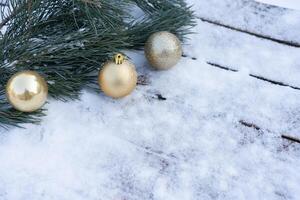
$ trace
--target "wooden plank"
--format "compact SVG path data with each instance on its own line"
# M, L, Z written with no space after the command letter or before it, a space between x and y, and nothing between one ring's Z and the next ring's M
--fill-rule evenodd
M300 98L300 93L298 89L291 90L271 82L267 81L262 81L259 79L248 76L248 77L236 70L221 66L212 67L212 64L207 63L207 65L201 65L201 68L206 77L211 77L212 81L216 79L212 77L218 77L221 85L232 85L231 91L241 91L241 93L234 96L228 97L235 111L228 109L228 114L234 112L234 118L237 118L236 122L247 128L253 129L261 134L267 133L279 140L287 141L289 143L298 145L300 142L300 118L299 105L296 100ZM195 62L199 60L197 57L190 57L186 56L185 58L191 60L191 62ZM205 91L205 87L200 87L199 90ZM224 73L228 75L228 79L224 78ZM218 99L217 91L214 98ZM240 98L247 95L247 99ZM211 70L206 69L211 65ZM226 89L230 95L230 89Z
M201 45L196 49L190 50L185 52L186 56L193 58L203 58L209 64L214 67L217 67L239 73L246 73L253 78L268 82L276 85L298 90L300 89L300 58L300 49L284 45L267 40L257 38L247 34L211 24L206 23L199 20L199 24L196 28L197 35L193 36L192 43L199 41Z
M261 131L265 132L264 131L262 128L255 124L251 122L247 122L243 120L241 120L238 122L242 125L246 127L251 128L257 131ZM282 139L290 141L290 142L300 144L300 137L291 136L291 135L287 133L288 134L280 134ZM267 130L265 130L269 132L271 131Z
M288 8L293 9L300 10L300 5L299 1L291 0L255 0L255 1L270 5L274 5L280 7Z
M298 48L300 47L300 43L296 42L298 41L289 40L277 39L274 37L262 34L263 33L257 33L253 31L250 31L246 29L239 28L234 26L228 25L224 23L217 21L215 21L208 19L200 17L200 19L204 22L205 22L219 26L230 29L236 31L248 34L252 36L254 36L263 39L267 40L281 44L293 47L297 47Z
M249 0L225 0L221 1L217 0L199 0L196 4L196 8L202 11L199 17L202 21L231 29L249 34L253 36L272 41L278 43L300 48L300 12L296 10L287 9L256 2Z
M273 80L260 76L252 74L249 74L249 76L257 79L260 80L271 83L271 84L280 85L278 86L288 87L296 90L300 90L300 88L298 87L286 84L287 83L280 82ZM219 68L225 70L233 72L239 72L238 70L218 64L210 62L207 62L207 64L211 65L211 66Z

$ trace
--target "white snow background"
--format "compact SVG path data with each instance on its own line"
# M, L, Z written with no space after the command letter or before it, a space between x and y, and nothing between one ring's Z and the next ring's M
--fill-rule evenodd
M80 101L66 103L50 100L46 107L48 111L41 125L26 125L26 129L14 128L8 131L2 130L0 134L0 200L168 200L237 199L300 199L300 146L295 144L287 148L280 136L283 132L299 136L300 132L300 92L291 88L278 86L252 78L247 74L252 73L260 74L299 86L300 67L300 49L290 47L211 25L199 20L195 32L184 51L187 56L172 70L161 72L153 71L148 65L142 52L130 52L131 60L136 64L139 74L147 75L152 82L147 86L139 86L133 94L121 100L114 100L99 94L84 91ZM205 63L213 60L223 61L241 70L235 73L215 68ZM199 15L208 14L203 7L205 0L189 0ZM239 124L240 119L257 124L263 129L259 131ZM292 23L299 23L300 19L291 13L287 19ZM157 99L157 94L162 94L167 100L162 102ZM211 0L221 5L230 0ZM260 21L252 21L254 26L260 27ZM239 4L240 0L231 0L232 4Z

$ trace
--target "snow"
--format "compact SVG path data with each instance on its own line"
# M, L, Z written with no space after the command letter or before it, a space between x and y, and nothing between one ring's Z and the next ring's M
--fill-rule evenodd
M300 183L300 146L296 144L287 147L288 143L280 138L281 134L286 133L300 137L300 110L299 105L300 91L291 88L279 86L250 77L248 73L253 73L299 86L299 53L299 49L278 44L208 24L199 20L195 35L191 36L190 44L184 50L187 56L172 70L160 72L152 70L148 65L142 52L129 52L131 59L136 63L139 74L146 75L152 82L146 86L139 86L132 95L121 100L113 100L99 93L84 90L80 101L66 103L52 100L46 106L48 112L41 125L26 125L26 129L15 128L8 131L2 130L0 137L0 200L21 200L25 199L66 200L142 200L255 199L298 199ZM240 71L235 73L210 66L207 61L221 62ZM202 0L194 0L194 4L199 15L204 13L199 8L208 1ZM262 129L258 130L241 125L240 120L255 124ZM157 99L157 93L168 99L162 102ZM281 37L290 37L291 31ZM278 22L277 27L282 28ZM278 33L275 29L274 36Z
M200 47L186 53L192 57L204 56L207 61L213 62L218 64L222 60L222 64L231 68L239 70L247 70L247 73L265 77L266 78L279 81L296 87L300 87L300 58L300 53L299 48L295 48L270 41L261 39L239 32L230 30L203 22L200 21L196 31L201 34L195 35L191 44L198 43Z
M300 2L297 0L257 0L260 2L269 4L277 6L289 8L293 9L297 9L300 10Z
M281 8L277 7L268 7L264 4L258 4L257 2L250 0L212 0L208 1L200 0L195 2L195 6L198 11L199 18L200 17L220 22L235 27L252 32L258 33L267 36L271 36L276 39L283 40L292 41L300 43L300 16L299 11L295 10L285 10Z

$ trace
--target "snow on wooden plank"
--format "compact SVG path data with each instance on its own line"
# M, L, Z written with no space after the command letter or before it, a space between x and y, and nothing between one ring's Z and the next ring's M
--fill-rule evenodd
M297 49L226 29L199 22L197 29L198 35L193 35L192 44L184 50L191 58L183 58L179 64L171 70L163 72L157 72L148 67L143 52L132 53L131 57L134 61L140 74L146 74L139 77L139 85L133 94L121 100L113 100L102 95L84 91L80 101L64 103L50 99L46 106L48 113L40 126L26 125L27 129L14 129L1 136L0 149L0 195L5 199L54 199L95 199L100 198L114 200L193 199L296 199L300 196L299 185L299 151L282 151L282 136L297 138L300 133L300 110L299 106L300 92L294 89L277 85L251 77L249 74L263 75L269 78L295 85L299 84L295 77L299 72L296 67L299 54ZM232 67L232 71L224 70L207 64L208 61L214 61L228 67ZM208 11L214 9L207 6ZM199 0L193 0L196 5Z
M300 10L300 2L296 0L256 0L256 1L271 5L275 5L276 6L288 8L292 9L296 9Z
M198 26L195 31L198 33L190 43L194 43L198 42L199 46L191 51L190 50L186 52L187 56L194 57L204 57L206 61L213 66L229 70L231 71L244 73L254 78L281 86L299 90L300 86L300 58L300 49L275 43L271 41L258 39L255 37L239 32L230 30L226 28L217 26L200 21Z
M220 84L233 84L231 89L227 87L228 97L227 104L231 101L232 105L232 109L236 110L234 115L238 123L245 125L246 124L257 131L262 130L271 133L277 137L281 137L285 139L293 140L293 142L300 141L300 113L298 101L300 98L300 91L282 87L252 78L246 74L240 72L234 73L216 68L210 70L211 76L220 77L221 74L229 76L232 82L230 83L225 83L224 80L220 80ZM240 77L236 79L231 79L233 77ZM229 108L228 113L233 112Z
M275 42L296 47L300 47L300 13L299 11L287 9L260 3L250 0L225 0L221 1L217 0L199 0L195 6L199 11L199 16L203 21L225 27L231 29L244 32L248 34Z

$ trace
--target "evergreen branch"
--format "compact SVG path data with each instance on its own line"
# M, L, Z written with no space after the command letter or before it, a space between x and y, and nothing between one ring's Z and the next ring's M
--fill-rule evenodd
M17 14L17 10L15 10L15 11L5 18L1 20L0 27L1 30L13 17Z
M193 10L182 0L167 0L162 3L158 3L158 1L154 0L144 0L146 1L133 0L140 8L144 10L147 14L139 23L133 23L130 29L132 33L127 34L131 36L131 41L132 45L136 48L137 47L142 48L149 36L153 33L160 31L168 31L177 35L182 42L186 41L185 40L187 35L192 33L191 28L196 25L195 14Z
M47 80L49 87L49 93L52 97L65 101L78 98L83 88L97 88L97 74L102 64L112 57L115 53L129 49L141 49L150 35L157 31L169 31L176 34L183 41L186 35L191 33L190 28L195 25L195 18L194 13L183 0L167 0L163 1L149 0L57 0L50 1L37 0L13 0L9 7L14 8L9 11L10 16L16 9L20 9L7 22L7 30L0 41L0 45L3 50L0 54L0 68L6 76L1 78L0 97L0 113L4 113L0 118L0 124L5 125L17 125L21 123L28 123L39 122L42 112L27 114L18 112L12 109L4 97L5 90L4 85L10 76L20 70L34 70L41 74ZM142 19L134 19L127 11L134 6L138 6L146 13Z

